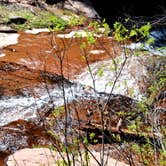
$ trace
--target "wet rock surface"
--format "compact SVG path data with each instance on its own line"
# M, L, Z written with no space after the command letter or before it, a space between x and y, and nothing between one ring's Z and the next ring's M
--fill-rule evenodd
M108 94L99 94L98 96L87 99L81 97L76 100L71 101L67 106L67 119L68 131L69 137L73 138L77 136L78 136L79 131L80 132L82 136L88 134L86 133L90 133L94 132L99 139L100 140L102 128L102 126L107 133L108 131L107 135L110 139L111 139L111 138L110 134L108 135L109 132L113 132L117 133L122 131L127 133L127 127L138 118L142 119L142 123L147 118L145 113L141 112L138 107L138 102L130 98L120 95L113 95L109 96ZM65 128L66 120L65 110L61 112L61 115L56 117L56 115L52 117L51 113L50 116L50 121L52 120L54 121L53 126L48 126L58 134L59 133L62 141L64 139L60 132L62 130ZM103 122L100 117L103 116ZM59 122L58 120L60 117L61 121ZM146 125L146 122L144 122L144 125ZM111 140L110 141L109 143L111 143ZM101 114L102 111L102 115Z
M36 35L32 34L25 33L21 33L17 45L13 45L5 48L2 52L7 56L1 57L1 61L14 62L20 64L25 65L29 68L40 70L45 70L48 72L56 73L57 74L62 75L61 71L61 67L63 67L63 73L64 77L71 79L77 74L81 72L83 68L87 66L86 61L82 57L82 52L80 51L80 47L81 43L86 42L86 38L74 38L76 39L70 38L66 39L57 37L58 34L46 33L40 33ZM87 48L88 59L89 63L93 63L104 59L108 59L117 56L120 50L117 43L112 39L97 38L97 43ZM109 54L103 53L97 55L89 54L90 50L102 49L103 45L101 45L101 41L103 43L106 50L109 51ZM60 59L64 55L63 62L61 65ZM110 47L114 42L114 50ZM66 34L71 32L67 30ZM116 53L112 52L115 51Z
M166 44L166 28L157 28L153 30L152 30L150 34L150 38L151 36L154 40L154 43L152 43L152 46L157 47L164 47Z
M120 57L122 49L121 45L117 44L112 37L105 38L101 35L96 35L96 44L90 45L85 49L81 51L80 47L82 43L87 43L85 30L76 28L76 31L66 30L64 32L50 33L48 29L43 30L37 29L17 33L13 30L7 27L1 27L0 30L0 165L4 164L4 159L12 153L21 149L35 145L44 146L53 144L46 130L50 130L56 133L58 143L65 143L64 130L67 124L67 138L69 145L73 138L87 136L90 141L90 134L95 132L95 137L98 141L98 145L101 145L103 131L106 144L110 144L119 142L112 137L112 134L118 134L126 141L135 140L139 142L144 141L137 131L128 130L128 127L137 121L141 121L141 130L143 133L145 129L154 124L158 127L166 126L166 102L165 87L149 106L145 104L147 112L143 112L139 106L140 103L135 99L139 99L143 96L149 97L148 87L158 78L153 75L159 72L165 71L165 61L164 57L149 55L127 57L126 63L119 78L117 80L113 91L111 91L114 79L120 69L116 67L123 65L124 55ZM46 1L49 5L46 4L42 1L16 1L18 0L8 1L0 1L9 5L9 9L17 8L35 11L36 7L40 7L51 12L59 15L63 15L59 8L67 8L77 13L82 12L92 18L99 18L98 13L94 10L89 2L71 0L51 6L54 1ZM156 43L165 42L164 33L157 35L155 31L150 34L154 38ZM9 23L25 23L26 19L16 16L10 18ZM149 132L145 133L150 138L159 138L158 128L154 128L153 133ZM75 33L83 36L76 38ZM88 72L83 69L88 66ZM84 56L86 55L86 61ZM91 67L91 73L89 73Z
M1 49L9 45L16 44L18 41L19 34L15 33L13 33L14 31L10 29L5 28L4 30L2 27L1 31L0 36L1 41L0 39L0 49ZM9 33L4 33L7 31Z
M11 62L0 61L1 82L1 89L3 89L3 95L1 95L1 97L20 96L28 96L28 89L30 93L31 91L35 86L36 85L41 86L38 84L46 83L50 84L57 83L57 84L62 82L63 81L70 84L70 82L66 79L61 76L51 73L45 72L47 71L42 71L38 70L30 69L24 65L22 65ZM27 90L27 95L26 93Z
M149 125L145 119L147 119L146 115L139 110L137 101L125 96L112 94L111 96L103 91L100 93L95 92L92 87L85 85L81 85L83 80L78 83L72 83L67 78L73 78L73 74L74 72L74 77L81 72L83 68L88 64L81 57L80 48L78 42L82 43L85 39L65 39L57 38L55 46L62 46L62 42L64 41L68 44L72 43L71 47L63 64L64 73L65 79L61 74L58 54L55 58L53 52L50 55L49 52L52 48L48 42L51 37L50 33L40 33L36 35L21 33L18 44L6 47L3 51L6 53L6 57L1 57L0 66L0 107L1 117L0 115L2 130L1 135L11 138L10 143L2 143L1 149L4 151L1 156L5 157L12 152L12 153L18 149L31 146L27 142L28 138L25 132L21 133L16 122L12 122L14 130L9 128L4 128L12 121L18 121L18 123L31 125L35 122L38 128L44 122L49 125L53 120L53 125L46 127L57 133L59 137L59 141L64 141L64 135L61 133L64 129L65 124L64 107L64 91L67 104L68 116L67 120L68 126L68 138L69 140L81 133L82 136L94 132L100 143L102 131L101 118L101 111L103 111L104 123L104 131L107 136L111 136L109 132L126 134L125 138L132 135L134 138L138 135L135 132L131 133L126 129L131 123L140 118L141 118L143 123L143 128ZM150 83L151 76L147 77L147 71L151 72L163 70L163 65L165 62L160 57L152 56L148 56L146 57L132 57L127 64L128 70L125 68L127 75L129 71L132 77L136 77L137 81L135 85L145 76L147 83ZM88 48L88 59L90 64L101 60L115 57L115 56L108 47L112 39L105 40L101 39L97 44L91 48ZM155 112L149 119L153 119L156 114L159 119L159 125L165 125L165 111L164 110ZM109 55L104 52L97 54L92 54L91 50L99 50L103 47L99 45L102 40L111 53ZM58 108L62 109L62 113L60 116L54 115L53 118L51 113ZM162 104L162 108L165 108L165 98L159 97ZM154 107L158 110L159 102L155 102ZM146 86L143 82L140 86ZM143 93L148 89L145 87ZM39 145L41 141L36 140ZM110 65L109 61L105 63ZM40 37L44 40L41 42ZM135 60L135 64L131 63ZM99 77L100 81L103 77ZM22 145L18 145L20 141ZM104 64L102 60L101 64ZM25 119L20 121L19 119ZM105 138L107 142L109 140ZM134 75L136 72L137 76ZM44 128L42 129L44 133Z
M83 67L87 65L85 61L81 57L80 47L79 43L82 43L86 39L64 39L56 38L56 34L44 33L40 33L36 35L25 33L21 33L17 44L6 47L3 51L4 56L0 58L0 93L1 103L0 101L1 109L1 125L6 124L11 121L16 120L21 118L26 119L34 119L36 116L36 111L38 110L46 112L55 105L63 105L62 97L63 99L62 83L64 83L64 88L66 89L68 98L73 99L71 92L74 91L74 94L80 95L85 92L83 92L83 87L77 84L73 84L66 79L59 75L63 75L67 78L72 78L75 74L80 72ZM89 63L100 60L103 58L109 58L109 56L104 53L96 55L89 55ZM61 57L61 51L64 51L64 57L63 61L62 66L60 61ZM108 48L109 46L109 40L106 40L105 43ZM98 43L95 47L100 47L100 38ZM53 39L51 38L55 37L55 43L51 44ZM65 48L70 46L70 50ZM63 68L63 73L61 73L61 68ZM7 35L4 32L3 35Z
M61 76L43 71L36 70L30 69L23 65L1 61L0 64L0 73L1 77L0 82L0 103L1 123L0 121L1 126L15 120L20 119L27 119L31 120L38 119L38 120L55 107L53 106L63 105L63 88L66 93L66 97L69 101L73 98L78 95L78 96L83 94L83 86L78 85L70 82L66 79Z

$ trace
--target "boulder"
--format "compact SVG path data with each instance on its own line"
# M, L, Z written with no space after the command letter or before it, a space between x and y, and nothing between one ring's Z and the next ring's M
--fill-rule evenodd
M1 127L0 128L0 159L3 159L9 155L20 149L28 147L37 146L47 146L52 144L50 139L46 132L45 133L45 128L41 126L39 126L34 123L23 120L18 120Z
M8 166L12 166L15 165L16 162L18 166L24 165L29 166L35 166L44 165L46 166L55 165L59 163L62 163L62 158L58 152L45 148L38 148L30 149L26 148L18 151L12 155L9 156L6 163L7 163ZM108 166L115 166L113 165L120 166L127 166L129 165L124 163L124 162L111 158L111 155L109 155L105 157L105 161L107 159ZM97 164L97 163L93 157L89 153L89 164L92 166L96 166ZM82 165L81 162L81 158L77 156L75 156L75 161L76 166L78 166ZM93 156L95 156L98 161L100 161L100 152L92 152ZM66 155L62 153L63 157L65 157L65 161L66 159ZM83 153L82 155L84 155Z

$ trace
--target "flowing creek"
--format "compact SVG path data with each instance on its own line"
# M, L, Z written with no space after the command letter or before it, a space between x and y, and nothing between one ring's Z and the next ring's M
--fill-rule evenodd
M82 44L87 42L85 38L78 38L72 37L73 32L67 31L63 34L52 34L48 32L32 33L31 31L27 33L23 32L11 35L11 39L13 36L16 42L9 42L6 47L0 45L1 52L0 61L0 127L5 128L5 126L12 122L17 124L17 121L22 123L28 126L31 121L38 123L43 117L45 118L55 107L64 105L64 97L68 104L74 100L87 100L87 106L90 102L88 101L92 99L97 99L103 95L102 98L107 97L107 93L120 94L139 100L146 95L148 87L151 83L153 75L153 71L164 70L165 62L164 56L153 55L150 53L145 54L139 53L143 56L137 56L129 55L124 66L125 56L123 52L123 46L120 45L111 37L106 38L101 36L97 36L97 40L95 45L90 45L82 52L80 47ZM0 139L0 151L1 151L8 146L3 144ZM116 77L121 70L121 67L123 69L117 80L114 88L112 89ZM85 54L89 64L83 56ZM29 146L25 141L25 147ZM24 122L24 120L31 120L28 122ZM1 35L6 38L8 35ZM81 29L78 33L83 33ZM116 98L115 103L120 98ZM123 101L123 97L119 97L122 99L121 104ZM19 128L18 124L15 129ZM83 102L80 106L84 106ZM80 116L84 118L84 114Z
M93 88L99 92L103 92L110 93L112 89L115 79L123 65L125 58L119 45L111 38L105 38L98 36L96 44L91 46L86 49L87 59L90 66L87 68L87 62L82 56L80 45L84 42L86 42L85 38L71 38L75 32L71 32L64 34L52 34L48 32L44 32L38 33L29 31L29 33L25 33L21 32L17 44L8 42L15 45L6 46L3 50L3 54L6 54L0 58L1 65L0 90L0 110L1 114L0 119L0 126L7 124L12 121L19 119L35 119L37 116L37 110L42 110L46 112L50 109L50 107L62 105L64 101L63 96L64 93L68 102L80 96L86 96L87 94L94 97L95 95ZM116 81L116 83L112 93L125 95L137 99L141 99L146 91L150 80L148 73L152 71L157 66L160 64L164 65L161 59L155 56L149 55L138 57L132 56L128 58L124 67L119 77ZM14 34L10 37L18 38L18 34ZM62 80L64 84L64 92L62 87ZM84 33L80 29L77 33ZM89 72L89 68L91 68L91 72ZM82 35L85 37L85 33Z
M1 75L0 80L0 114L1 112L0 121L0 127L12 121L20 119L24 119L28 120L37 118L37 110L47 112L51 107L56 106L63 105L63 95L65 92L65 96L68 102L80 96L85 96L89 93L89 96L94 96L94 89L81 85L81 82L77 83L71 83L74 79L75 75L77 75L87 66L86 61L82 58L82 54L80 50L80 45L82 42L86 42L84 38L68 38L55 37L61 34L56 34L53 36L48 31L36 34L28 33L19 33L18 44L8 46L3 49L4 56L1 57L0 62L0 71ZM112 38L102 38L98 37L97 44L88 48L88 59L89 63L92 63L106 59L109 59L115 56L111 49L110 45L114 42L116 52L119 52L117 45ZM64 93L62 89L62 81L64 84ZM109 51L109 55L105 53L105 50ZM61 60L63 57L62 66L61 64ZM101 43L104 43L104 47Z

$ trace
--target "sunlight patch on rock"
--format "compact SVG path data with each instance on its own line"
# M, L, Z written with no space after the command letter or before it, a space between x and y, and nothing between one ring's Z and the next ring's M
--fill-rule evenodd
M60 163L63 161L59 153L55 151L50 150L46 148L37 148L31 149L25 148L27 149L23 149L16 152L12 155L10 155L7 161L7 165L10 166L12 166L16 164L16 162L18 166L22 166L24 165L29 166L33 166L46 165L44 166L57 165L59 161ZM128 166L128 164L126 164L123 162L121 162L112 158L109 155L108 157L108 162L107 160L109 166L115 166L113 165L120 166ZM89 156L89 162L91 166L95 166L98 165L94 158L90 155ZM96 157L99 162L100 160L100 152L92 152L92 154ZM76 159L76 166L80 166L81 162L81 160L79 156L77 161ZM65 154L61 154L64 155L62 156L66 158L66 156ZM107 156L105 156L105 161L107 158ZM83 155L84 157L84 154Z
M18 40L19 34L15 33L8 34L6 33L0 33L0 48L1 48L5 47L9 45L16 44L18 43Z
M66 34L58 34L57 37L60 38L69 38L82 37L89 37L87 36L91 34L91 32L88 32L84 30L78 30L76 31L71 31L70 33ZM98 34L94 34L95 37L100 37L103 35Z
M44 28L40 29L34 29L24 31L27 33L33 34L37 34L43 32L50 32L48 28Z
M106 52L103 50L91 50L90 53L93 54L101 54Z
M6 56L6 54L0 52L0 57L2 57Z

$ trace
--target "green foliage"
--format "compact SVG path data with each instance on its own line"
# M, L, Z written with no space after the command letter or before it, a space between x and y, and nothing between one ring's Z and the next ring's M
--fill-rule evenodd
M54 15L48 12L41 12L38 16L34 17L33 18L33 19L29 21L29 26L35 28L50 28L56 31L61 30L63 30L66 26L66 22L57 16Z
M88 153L86 149L85 151L84 156L84 165L86 166L90 165L88 164L90 159L90 158Z
M0 5L0 13L1 17L0 19L0 23L6 24L9 23L11 17L18 16L20 16L26 19L27 20L31 20L34 16L35 15L27 10L23 9L18 9L13 7L13 9L11 9L6 6ZM11 26L16 29L25 29L26 25L26 23L24 24L12 24Z
M99 27L100 29L100 25L98 21L92 21L91 23L90 21L89 27L93 28L94 33L96 33L96 34L100 32Z
M131 27L133 28L129 29L126 26L120 22L116 22L114 23L115 39L120 42L130 38L135 37L136 39L136 41L138 41L148 36L150 31L151 27L150 23L148 23L144 25L140 26L142 27L138 27L135 25ZM152 39L149 39L151 40L147 42L151 43L150 42L152 43Z
M166 51L166 46L162 46L164 47L157 48L158 51Z
M149 97L148 103L152 103L154 99L159 92L162 88L166 87L166 76L165 78L166 74L166 67L164 64L163 69L164 70L159 71L156 73L154 73L154 80L150 87L148 89L150 94ZM165 63L165 60L164 61Z
M133 149L135 153L140 155L140 146L138 144L134 143L132 145L132 149Z
M154 156L154 153L153 147L151 143L147 140L147 143L141 146L139 144L135 143L132 144L132 149L136 155L137 154L139 157L140 163L144 163L142 164L145 165L149 166L154 164L154 157L152 159L152 156Z
M94 35L94 32L90 33L91 32L87 32L87 37L86 37L88 44L90 44L91 45L96 43L96 39Z
M72 13L71 17L67 23L69 26L80 26L84 24L86 20L85 17L81 16L77 16L73 14Z
M129 38L128 33L129 30L121 23L119 22L115 22L114 25L115 35L115 39L120 42Z
M64 162L66 161L60 160L58 160L55 162L56 166L66 166L68 165Z
M117 68L116 65L117 67L117 63L113 58L112 60L109 67L110 70L115 72ZM119 62L118 61L118 63L119 63Z
M94 138L96 137L96 134L92 132L91 134L90 132L89 138L91 143L96 143L94 144L98 143L98 139Z
M104 69L102 67L97 70L97 74L101 77L105 76L104 75Z
M64 106L58 106L60 107L55 107L55 108L52 114L54 117L60 116L64 111Z
M20 30L22 30L34 28L50 28L57 31L59 30L63 30L66 26L67 24L64 20L57 16L49 12L41 10L42 9L37 9L37 14L33 14L35 13L31 11L30 10L14 8L11 10L6 6L0 6L0 14L2 17L0 20L1 23L8 23L10 18L11 17L15 16L19 16L25 18L27 21L23 24L16 24L12 23L10 26L15 29Z
M87 137L85 137L83 138L83 142L85 145L89 145L89 142Z
M104 19L102 23L102 27L104 28L104 33L107 37L108 35L109 34L111 30L109 25L106 21L106 19Z
M165 166L166 164L166 151L164 152L160 152L160 159L159 160L160 166Z
M93 29L92 30L94 33L99 34L100 32L100 28L104 28L104 33L107 37L110 32L110 29L109 24L105 21L107 20L103 19L102 23L100 23L97 21L93 21L89 23L89 27Z
M122 140L121 141L121 137L118 133L116 136L115 134L115 138L117 142L121 142Z
M144 38L148 36L150 31L151 27L150 23L146 23L148 24L142 26L139 28L137 28L138 34L142 37L140 38Z
M85 49L86 47L86 43L84 42L82 43L81 43L80 47L81 49Z
M154 43L154 38L150 37L152 38L149 38L146 42L146 44L150 46L151 45Z

